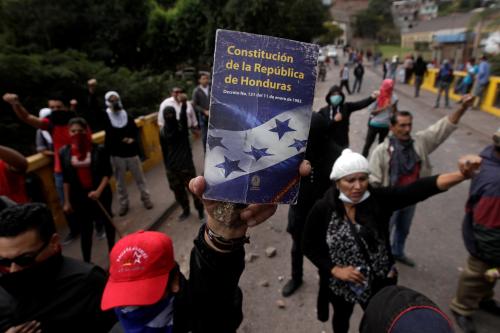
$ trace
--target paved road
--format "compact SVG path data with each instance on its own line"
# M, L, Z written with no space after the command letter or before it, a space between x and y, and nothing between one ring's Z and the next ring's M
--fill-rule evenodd
M280 290L290 275L289 251L291 244L290 237L286 232L287 206L281 206L275 216L267 223L251 230L251 243L246 250L260 256L254 261L248 264L241 280L241 285L244 295L244 306L245 318L239 332L251 333L264 332L331 332L330 323L321 323L316 320L315 305L318 278L314 268L307 260L305 266L305 283L297 293L286 299L281 298ZM455 291L458 276L466 256L461 236L461 224L468 187L467 182L418 206L407 248L408 253L419 265L415 268L400 267L400 284L422 291L430 297L449 313L447 306ZM489 141L494 129L500 126L500 119L477 111L472 111L465 115L461 126L431 157L436 172L451 170L455 168L457 158L462 154L479 152ZM397 87L400 98L400 107L412 111L415 115L415 130L423 129L436 121L450 111L431 109L434 97L431 93L423 92L421 99L413 99L410 87ZM184 223L177 223L174 216L161 228L173 236L178 257L185 272L192 239L199 224L194 218ZM351 134L352 148L357 151L361 150L366 132L367 111L360 111L352 115ZM338 67L328 73L327 81L317 85L314 109L318 110L324 103L324 96L331 85L337 82ZM368 69L361 94L350 95L347 100L355 100L366 96L380 84L380 76ZM479 312L476 317L478 319L480 332L497 332L500 325L500 319ZM351 322L351 331L356 333L361 313L358 306ZM267 246L274 246L279 250L275 258L267 258L264 253ZM276 301L281 299L285 301L286 309L279 309L276 305ZM259 284L266 280L270 285L264 288Z
M321 323L316 320L315 307L318 280L315 268L306 260L305 267L305 283L293 297L282 299L280 291L290 274L289 252L291 245L290 236L285 232L288 206L281 206L276 214L266 223L251 230L251 243L246 250L260 256L247 265L241 281L244 297L244 307L245 319L238 332L253 333L294 332L331 332L331 323ZM458 276L467 255L461 237L461 223L469 184L464 183L449 191L419 205L416 214L407 246L408 255L415 259L418 264L416 268L400 267L400 283L424 292L449 313L447 306L455 291ZM500 119L478 111L471 111L464 116L460 127L432 156L435 172L454 170L458 156L465 153L476 153L489 143L492 131L500 126ZM194 216L180 224L176 219L181 210L176 210L159 229L171 235L174 240L176 255L183 271L188 274L188 262L192 241L200 225ZM424 91L420 99L414 99L411 94L411 88L398 85L397 90L400 100L400 108L412 111L415 115L414 130L423 129L451 111L432 109L434 95ZM354 113L351 119L351 142L353 150L360 151L363 145L368 115L366 111ZM317 84L314 111L324 105L324 97L330 86L338 82L338 67L328 72L327 81ZM368 68L361 93L349 96L347 100L356 100L366 96L379 85L381 80L379 75ZM479 332L498 332L500 319L479 312L476 317L479 323ZM161 195L169 196L161 167L150 176L149 182L152 187L161 187L155 194L161 197L156 200L159 205L163 201ZM199 140L194 148L198 173L202 172L203 154ZM351 322L351 332L356 332L362 312L357 306ZM264 253L267 246L277 247L277 257L267 258ZM276 305L276 300L285 300L286 309L279 309ZM262 287L260 283L267 280L269 287ZM106 252L101 241L102 253ZM107 260L100 258L104 265ZM497 286L497 295L500 290Z

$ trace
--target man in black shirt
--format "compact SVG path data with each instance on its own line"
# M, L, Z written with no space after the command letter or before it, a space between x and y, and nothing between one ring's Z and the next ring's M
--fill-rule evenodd
M5 208L0 214L0 331L4 332L10 329L15 332L108 332L116 321L114 314L109 312L102 312L99 307L101 297L106 281L106 274L101 268L66 257L61 254L60 238L55 229L54 221L48 208L42 204L25 204Z

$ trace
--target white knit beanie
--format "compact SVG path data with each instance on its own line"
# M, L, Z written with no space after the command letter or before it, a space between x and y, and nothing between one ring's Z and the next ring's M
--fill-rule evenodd
M369 164L366 158L360 154L353 151L349 149L344 149L340 157L336 161L333 166L330 176L330 180L338 180L348 175L356 173L365 173L369 174L370 172Z

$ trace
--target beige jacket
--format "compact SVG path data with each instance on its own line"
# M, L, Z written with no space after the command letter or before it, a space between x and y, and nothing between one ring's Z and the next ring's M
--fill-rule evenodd
M420 177L430 176L432 173L432 167L430 162L429 155L443 143L459 126L453 124L448 120L448 115L430 126L426 129L418 132L413 136L415 150L421 161ZM385 186L390 186L389 168L390 164L390 157L392 152L389 143L389 138L386 138L383 142L376 147L370 158L370 170L371 168L370 181L371 185L376 187Z

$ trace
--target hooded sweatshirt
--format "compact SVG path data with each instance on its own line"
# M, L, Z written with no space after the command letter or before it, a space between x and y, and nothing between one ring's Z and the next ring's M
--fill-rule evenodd
M329 91L325 98L327 105L318 112L329 121L329 134L332 138L334 142L342 148L345 148L349 146L349 126L351 113L362 109L370 105L375 100L371 96L365 99L355 102L346 102L345 96L339 86L334 85ZM339 93L342 98L342 101L339 105L335 106L331 104L330 97L335 93ZM335 116L338 112L342 115L342 119L339 121L335 121Z
M489 264L497 266L500 265L500 157L495 154L495 150L493 145L487 147L481 152L482 162L479 173L471 181L469 197L466 204L466 212L463 225L463 235L466 247L471 255Z
M177 171L194 169L194 166L192 152L189 140L186 115L185 110L181 110L180 120L176 120L176 111L172 106L167 106L164 110L163 114L164 118L164 125L160 131L160 142L162 149L165 166L167 170Z
M116 92L111 91L105 94L105 102L108 107L102 121L104 125L104 129L106 133L105 140L105 147L110 156L114 156L123 158L132 157L139 155L138 134L139 130L134 120L123 108L120 97ZM119 110L112 110L113 107L108 100L111 95L114 95L118 97L118 104L121 109ZM126 138L131 138L135 140L131 143L126 143L122 141Z

